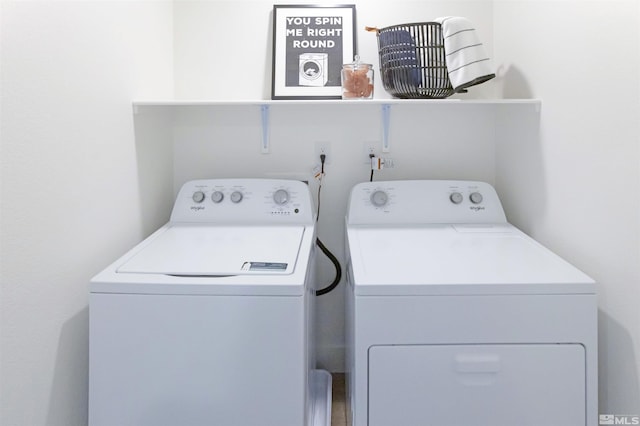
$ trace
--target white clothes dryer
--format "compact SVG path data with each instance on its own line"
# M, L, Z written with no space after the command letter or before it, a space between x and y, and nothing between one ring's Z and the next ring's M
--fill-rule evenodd
M187 182L179 191L169 222L93 278L90 284L90 345L89 426L160 426L215 425L234 426L279 425L317 425L316 419L330 411L329 380L314 368L313 327L315 220L309 189L304 183L297 181L263 179L213 179Z
M348 268L347 313L347 397L349 425L359 426L428 425L449 426L543 426L597 426L597 306L595 284L592 279L508 223L495 189L486 183L463 181L388 181L357 184L352 190L346 219Z

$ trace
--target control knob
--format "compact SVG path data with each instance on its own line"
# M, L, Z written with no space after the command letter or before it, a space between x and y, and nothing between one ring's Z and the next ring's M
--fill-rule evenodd
M242 201L243 197L243 196L242 192L238 191L235 191L231 193L230 198L233 203L238 203Z
M457 192L454 192L450 194L450 201L455 204L459 204L462 203L463 199L463 197L461 193Z
M470 194L470 201L475 204L479 204L483 201L483 197L481 193L477 192L474 192Z
M203 191L197 191L193 193L192 197L193 201L197 203L201 203L205 198L205 195Z
M376 207L381 207L385 206L388 202L388 195L385 191L381 190L378 190L371 194L370 199L371 203Z
M274 192L273 197L274 202L278 205L283 205L287 204L290 198L289 194L286 190L282 189L278 189L278 190Z
M218 203L219 203L224 199L224 195L223 192L219 191L214 191L211 196L212 201L217 204Z

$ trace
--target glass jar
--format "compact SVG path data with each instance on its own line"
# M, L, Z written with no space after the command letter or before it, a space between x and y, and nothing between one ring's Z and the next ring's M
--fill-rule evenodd
M372 65L360 62L359 56L356 56L354 63L343 65L341 74L342 88L342 99L373 99L374 84L374 78Z

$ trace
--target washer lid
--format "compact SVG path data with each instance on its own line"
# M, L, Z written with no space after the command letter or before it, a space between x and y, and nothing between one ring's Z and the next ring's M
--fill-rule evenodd
M172 225L137 252L117 269L117 273L158 274L188 277L214 277L238 275L291 275L295 269L305 228L300 226L227 226L187 225Z
M589 277L508 223L492 225L429 225L421 227L351 227L347 230L352 262L352 277L356 294L385 295L504 294L562 294L595 293L595 286Z

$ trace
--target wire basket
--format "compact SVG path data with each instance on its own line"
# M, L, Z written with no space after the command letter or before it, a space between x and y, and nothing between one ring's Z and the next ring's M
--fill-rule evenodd
M385 90L395 97L420 99L429 98L445 98L455 93L450 81L445 60L445 53L441 25L435 22L425 22L396 25L380 29L367 27L367 31L376 31L379 53L381 79Z

